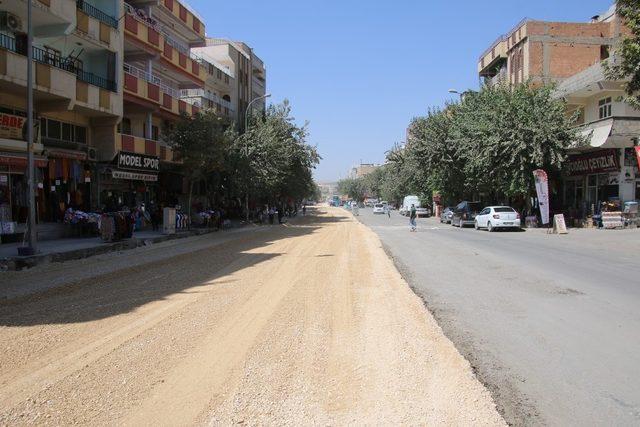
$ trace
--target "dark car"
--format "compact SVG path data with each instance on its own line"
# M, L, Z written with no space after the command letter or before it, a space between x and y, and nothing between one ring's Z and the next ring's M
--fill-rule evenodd
M463 201L457 205L453 211L451 222L453 226L463 227L467 225L474 225L476 216L481 209L481 206L479 202L475 202Z
M450 224L452 219L454 207L445 207L440 216L440 222Z

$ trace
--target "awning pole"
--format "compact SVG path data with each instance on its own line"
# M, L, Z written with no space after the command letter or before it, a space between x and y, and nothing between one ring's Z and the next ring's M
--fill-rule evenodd
M27 167L28 185L28 202L29 206L28 211L28 243L31 253L37 253L36 207L35 186L36 175L35 171L33 135L33 51L32 47L33 41L32 8L32 0L27 0L27 147L28 163Z

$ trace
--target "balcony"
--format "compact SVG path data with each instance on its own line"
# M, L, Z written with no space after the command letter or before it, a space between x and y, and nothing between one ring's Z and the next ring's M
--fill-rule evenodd
M160 6L157 11L162 11L164 16L173 22L179 24L173 28L189 41L193 45L204 45L205 39L205 26L201 19L197 15L194 10L187 5L184 1L172 0L160 0Z
M124 2L125 10L125 33L129 40L133 40L142 48L152 54L156 54L162 52L164 44L161 27L156 20L148 17L141 11Z
M94 6L90 4L84 0L77 0L76 5L77 9L88 15L109 26L116 29L118 28L118 20Z
M135 97L135 99L129 98L129 100L145 107L149 110L169 113L174 116L179 116L183 113L189 115L195 114L199 111L199 107L192 105L180 100L180 91L168 85L160 78L141 69L129 64L124 64L124 83L125 95L129 95Z
M125 134L117 133L115 152L122 151L146 155L156 156L160 158L160 160L172 162L176 160L172 149L162 142Z
M151 56L155 56L160 52L160 61L167 67L167 72L184 86L198 87L203 85L207 74L205 69L200 64L201 58L190 52L189 47L180 42L170 35L169 31L154 18L148 17L143 11L125 3L125 33L128 41ZM125 46L125 58L131 51L137 49Z
M32 20L34 33L41 37L50 37L63 36L71 32L76 22L76 9L75 0L33 0ZM26 1L11 0L9 1L2 1L1 8L2 10L20 17L22 22L22 31L26 31L27 20L26 11Z

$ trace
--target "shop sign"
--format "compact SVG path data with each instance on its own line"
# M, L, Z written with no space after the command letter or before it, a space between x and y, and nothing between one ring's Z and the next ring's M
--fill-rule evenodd
M23 140L23 128L26 121L26 117L18 116L4 113L0 113L0 137L10 139Z
M533 172L538 200L538 204L540 209L542 224L549 224L549 198L548 181L548 177L545 171L541 169L533 171Z
M638 163L638 167L640 168L640 146L636 146L634 147Z
M620 168L617 150L613 149L601 150L594 152L580 155L570 156L565 165L568 174L572 176L579 175L585 175L599 173L614 172L618 172Z
M122 179L139 181L154 182L158 180L157 175L151 174L140 173L127 171L113 170L112 173L112 177L116 179Z
M0 155L0 165L8 165L8 166L20 169L26 169L28 162L26 155L21 155L18 154L14 155L8 155L4 156ZM47 159L35 158L34 161L36 168L43 168L47 167L48 161Z
M119 168L123 169L140 170L138 171L159 172L159 157L126 152L120 151L117 156L117 163Z

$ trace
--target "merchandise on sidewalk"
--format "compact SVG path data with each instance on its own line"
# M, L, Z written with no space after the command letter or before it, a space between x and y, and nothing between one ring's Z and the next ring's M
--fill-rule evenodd
M134 225L134 221L131 212L125 211L120 212L106 213L102 215L100 223L100 229L102 240L110 242L132 237Z

